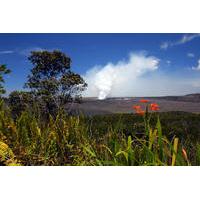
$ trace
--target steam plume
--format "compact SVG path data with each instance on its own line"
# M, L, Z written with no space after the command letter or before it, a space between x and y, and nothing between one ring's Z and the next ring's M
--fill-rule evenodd
M145 53L130 53L129 57L127 61L120 61L115 64L109 63L104 66L96 66L85 73L84 78L88 84L88 88L83 96L97 97L100 99L104 99L109 96L129 96L134 95L134 85L138 77L140 77L146 73L158 69L159 59L155 57L146 55Z

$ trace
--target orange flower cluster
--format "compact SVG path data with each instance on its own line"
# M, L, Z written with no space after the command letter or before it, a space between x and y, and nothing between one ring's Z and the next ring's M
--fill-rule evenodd
M141 109L141 106L137 105L132 107L134 108L132 109L139 110Z
M145 113L144 109L143 111L140 105L135 105L137 106L133 106L133 108L136 112L136 114L141 115L143 116Z
M144 115L145 113L145 112L140 105L137 105L133 106L133 108L136 112L136 114L140 115ZM154 103L151 103L150 106L150 110L153 111L158 111L160 109L158 104ZM147 103L151 101L144 99L142 99L138 102L143 103Z
M158 105L159 104L153 103L151 104L150 105L150 109L153 111L158 111L160 109Z

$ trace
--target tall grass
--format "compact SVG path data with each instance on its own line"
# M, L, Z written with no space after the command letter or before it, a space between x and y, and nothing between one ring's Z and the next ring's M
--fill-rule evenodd
M50 116L47 121L37 117L28 110L22 113L18 118L14 120L8 107L2 102L0 104L0 164L4 165L87 165L91 166L102 165L118 165L139 166L143 165L150 166L154 165L159 166L190 165L189 160L186 160L182 153L182 148L183 148L176 137L169 141L162 132L162 126L158 117L155 127L151 126L151 121L147 112L144 118L144 132L140 134L134 134L128 135L119 128L108 128L106 132L102 135L92 134L89 125L85 123L84 116L69 116L64 113L64 111L60 111L56 117ZM198 155L197 160L200 160Z

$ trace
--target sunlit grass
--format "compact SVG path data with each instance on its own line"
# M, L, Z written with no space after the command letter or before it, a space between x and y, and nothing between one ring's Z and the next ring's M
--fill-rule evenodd
M89 125L84 120L84 116L68 116L61 110L55 118L50 116L47 121L37 117L27 110L20 115L16 120L13 119L8 107L1 102L0 109L0 161L2 165L77 165L90 165L94 166L98 165L125 166L163 166L186 165L190 165L188 157L186 158L187 149L185 147L183 155L183 147L176 136L170 141L162 132L162 127L158 114L157 119L157 123L153 126L151 122L151 114L160 108L157 104L149 104L147 100L143 100L139 103L144 103L144 108L140 107L134 107L137 114L143 117L144 132L139 135L135 134L128 135L120 129L120 125L114 129L108 127L107 131L102 135L92 134ZM199 150L197 160L199 161Z

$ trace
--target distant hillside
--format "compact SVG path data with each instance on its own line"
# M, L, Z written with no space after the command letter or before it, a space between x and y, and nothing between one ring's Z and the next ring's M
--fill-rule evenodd
M172 101L176 101L191 102L200 102L200 93L196 93L194 94L190 94L182 96L173 96L157 97L154 98L158 99L163 99Z

